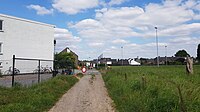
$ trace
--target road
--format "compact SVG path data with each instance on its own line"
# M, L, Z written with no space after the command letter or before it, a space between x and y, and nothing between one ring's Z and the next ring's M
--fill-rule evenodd
M79 82L74 86L65 94L62 97L56 104L49 112L114 112L115 110L112 105L112 101L108 95L107 91L104 84L101 74L98 71L94 70L91 70L87 71L85 76L81 78ZM94 74L96 75L91 75Z
M94 74L99 75L101 73L99 72L98 71L94 69L89 69L91 70L87 70L85 74ZM80 70L75 69L74 72L75 74L80 73L82 73L82 71Z

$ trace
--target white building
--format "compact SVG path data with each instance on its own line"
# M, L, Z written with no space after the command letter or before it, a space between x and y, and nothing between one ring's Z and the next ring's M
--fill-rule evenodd
M137 65L137 66L142 65L138 62L137 62L133 59L130 58L128 59L129 65L134 65L132 66Z
M54 48L54 26L52 25L47 24L29 20L15 17L2 14L0 14L0 67L1 73L5 73L3 72L7 70L12 66L12 56L15 55L16 57L25 58L31 58L40 59L53 60ZM16 61L16 68L20 70L21 74L23 72L28 72L32 71L37 68L38 64L38 62L34 61L18 61L20 60ZM53 63L54 62L42 62L42 66L47 66L52 67Z

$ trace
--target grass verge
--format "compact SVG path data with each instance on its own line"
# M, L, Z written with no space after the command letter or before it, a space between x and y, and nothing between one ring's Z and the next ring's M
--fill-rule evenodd
M37 84L31 87L23 87L17 86L12 88L8 88L0 87L0 112L39 112L48 111L58 100L64 93L68 90L79 80L72 76L58 76L45 82L43 82L39 84Z
M139 66L137 67L130 66L126 67L112 67L112 69L107 71L103 77L110 96L114 101L116 108L119 112L181 112L179 111L186 112L199 112L200 108L200 70L200 66L194 66L194 74L190 76L186 75L185 66L162 66L158 68L150 66Z

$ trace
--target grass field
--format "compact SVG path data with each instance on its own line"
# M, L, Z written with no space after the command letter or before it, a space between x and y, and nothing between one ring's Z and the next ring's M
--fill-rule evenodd
M0 87L0 112L41 112L46 111L52 107L60 97L78 81L75 77L71 76L59 76L42 83L41 83L28 88L17 86L13 88L6 88Z
M159 68L151 66L125 66L123 67L113 67L109 70L103 75L104 80L110 96L114 101L117 110L121 112L181 112L179 111L188 112L200 112L200 66L194 66L194 74L190 76L187 75L185 71L185 66L162 66Z

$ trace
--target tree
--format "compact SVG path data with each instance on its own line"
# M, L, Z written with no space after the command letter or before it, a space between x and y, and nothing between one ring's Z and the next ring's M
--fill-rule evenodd
M197 59L200 64L200 45L199 43L197 50Z
M187 54L190 58L190 55L184 50L178 50L180 51L176 52L175 57L187 57Z
M64 53L55 54L55 67L58 68L64 69L69 68L74 68L75 66L75 59L73 55L71 54L73 53L62 52Z

